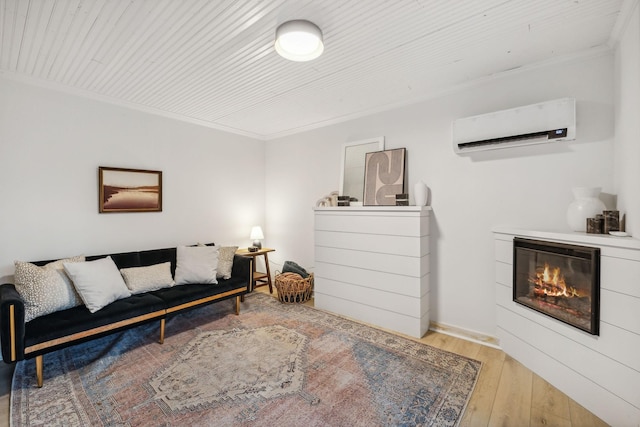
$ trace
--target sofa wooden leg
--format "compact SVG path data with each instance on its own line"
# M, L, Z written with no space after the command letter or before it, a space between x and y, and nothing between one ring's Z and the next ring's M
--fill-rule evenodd
M35 361L36 365L36 369L37 387L40 388L43 386L43 355L38 355L40 356L36 356Z
M240 296L236 296L235 301L235 311L236 315L239 315L240 310L240 306L241 298Z
M160 336L159 343L162 344L164 343L165 327L165 320L163 317L160 322Z

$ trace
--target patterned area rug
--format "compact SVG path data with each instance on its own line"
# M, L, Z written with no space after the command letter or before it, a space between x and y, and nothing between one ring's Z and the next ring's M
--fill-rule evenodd
M32 360L18 363L15 370L11 398L11 422L13 426L57 425L72 426L225 426L236 425L259 426L454 426L459 422L475 384L481 366L480 362L409 340L302 305L284 305L268 295L254 293L245 299L239 316L234 315L232 302L222 302L181 314L167 320L165 344L158 344L159 325L154 323L45 355L45 386L39 390L35 384L35 364Z

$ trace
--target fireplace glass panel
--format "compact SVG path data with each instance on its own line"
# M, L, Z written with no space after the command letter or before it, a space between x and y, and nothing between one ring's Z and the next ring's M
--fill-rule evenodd
M600 270L600 249L596 248L525 239L515 237L514 243L513 300L517 303L521 304L594 335L599 335L599 292Z

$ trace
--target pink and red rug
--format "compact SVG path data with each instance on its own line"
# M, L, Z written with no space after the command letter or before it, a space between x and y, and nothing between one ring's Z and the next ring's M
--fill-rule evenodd
M57 425L74 426L213 426L245 425L250 426L456 426L461 418L475 384L481 363L302 305L284 305L268 295L257 293L247 296L239 316L234 315L232 302L222 302L181 314L167 321L165 344L157 344L158 325L154 323L45 355L44 388L35 387L34 361L19 362L16 367L11 394L11 421L13 426Z

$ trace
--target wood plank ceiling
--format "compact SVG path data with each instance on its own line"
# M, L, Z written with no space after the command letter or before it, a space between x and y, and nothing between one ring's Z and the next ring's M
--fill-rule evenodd
M398 105L417 101L507 70L608 47L625 0L202 0L0 0L0 76L34 82L259 138L268 139ZM325 54L310 63L293 63L278 56L272 47L276 25L291 19L308 19L324 30Z

